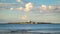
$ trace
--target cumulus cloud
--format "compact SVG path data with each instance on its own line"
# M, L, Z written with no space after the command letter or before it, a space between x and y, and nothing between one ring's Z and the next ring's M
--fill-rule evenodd
M33 8L33 4L31 3L27 3L25 6L25 11L29 11Z
M47 11L47 6L45 5L41 5L40 9L45 11L46 9Z

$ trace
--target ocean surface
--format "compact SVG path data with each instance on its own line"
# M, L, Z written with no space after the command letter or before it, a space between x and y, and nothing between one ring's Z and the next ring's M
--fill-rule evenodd
M60 34L60 24L0 24L0 34Z

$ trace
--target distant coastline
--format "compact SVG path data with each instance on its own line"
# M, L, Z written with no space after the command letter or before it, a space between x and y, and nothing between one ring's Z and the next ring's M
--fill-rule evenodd
M4 23L0 23L1 24L60 24L60 23L56 23L48 22L38 22L31 21L27 22L12 22Z
M28 22L10 22L7 24L52 24L54 23L48 22L36 22L30 21Z

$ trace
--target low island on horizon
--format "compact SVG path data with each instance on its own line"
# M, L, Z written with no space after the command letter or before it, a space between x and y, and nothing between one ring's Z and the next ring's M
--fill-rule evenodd
M31 21L27 22L10 22L7 24L59 24L57 23L46 22L36 22Z

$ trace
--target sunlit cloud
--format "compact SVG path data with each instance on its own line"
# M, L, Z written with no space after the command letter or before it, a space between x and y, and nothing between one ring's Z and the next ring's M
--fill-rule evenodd
M28 3L24 6L27 8L32 8L32 3Z
M48 6L49 9L52 9L52 6Z
M47 11L47 6L45 5L41 5L40 9L45 11L46 9Z
M23 7L19 7L19 8L16 9L18 10L24 10L24 8Z
M30 8L25 8L24 10L27 12L31 10Z
M10 10L14 10L14 8L10 8Z
M29 11L33 8L33 4L31 3L27 3L25 6L25 10L24 8L25 11Z
M51 10L55 9L55 7L53 6L48 6L48 9Z
M17 2L21 2L23 0L16 0Z

